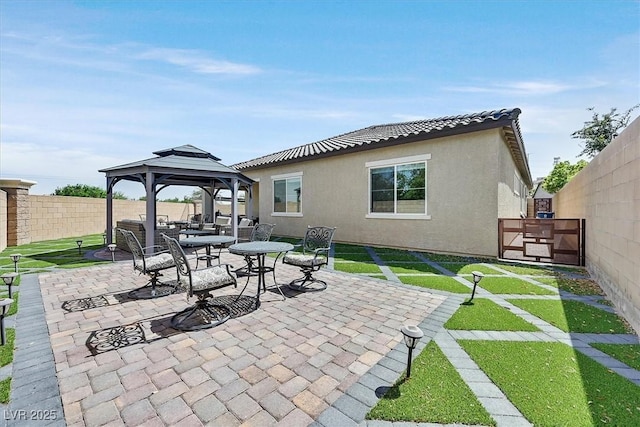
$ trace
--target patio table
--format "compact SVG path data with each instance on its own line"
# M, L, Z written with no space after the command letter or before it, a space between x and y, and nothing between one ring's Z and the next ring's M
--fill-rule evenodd
M183 229L185 230L180 230L179 234L186 236L188 238L194 236L207 236L214 235L217 233L213 230L203 230L187 229Z
M222 235L199 235L191 238L180 240L179 243L182 247L193 248L205 247L206 253L206 257L198 257L198 260L202 259L206 259L208 268L211 266L211 259L220 259L220 253L223 245L235 242L236 238L234 236ZM218 255L211 255L211 247L219 247ZM197 229L192 231L198 231Z
M256 296L256 308L259 304L261 286L266 292L265 277L265 273L268 271L273 271L274 267L265 267L265 256L269 253L280 253L287 252L294 249L293 245L285 242L263 241L253 241L234 244L229 247L229 252L235 254L245 256L256 256L258 260L258 267L257 271L258 275L258 284ZM286 298L276 283L276 286L283 298Z

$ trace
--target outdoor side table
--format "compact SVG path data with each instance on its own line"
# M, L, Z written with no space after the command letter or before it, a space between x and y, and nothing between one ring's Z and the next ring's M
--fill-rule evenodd
M5 336L5 332L4 319L9 308L14 301L13 299L9 298L0 298L0 305L1 309L0 316L0 335L1 345L5 345L6 340Z

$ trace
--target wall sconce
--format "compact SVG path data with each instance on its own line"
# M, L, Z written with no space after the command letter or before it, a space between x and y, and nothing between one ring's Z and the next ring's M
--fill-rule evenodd
M11 254L10 257L14 263L14 272L18 273L18 263L22 255L18 253L16 254Z
M473 305L472 301L474 297L477 285L481 281L484 276L485 275L481 272L475 271L472 272L473 277L473 281L474 283L471 298L463 304L468 305Z
M81 255L81 248L83 241L83 240L78 239L80 240L76 240L76 245L77 243L79 255Z
M4 282L8 287L8 294L9 298L12 298L12 285L15 279L18 275L18 273L13 272L15 273L6 273L1 276L0 276Z
M411 367L412 357L412 351L416 347L418 342L424 335L423 331L415 325L404 325L401 329L402 335L403 333L405 343L408 348L407 370L406 379L410 378Z
M112 262L115 262L115 256L116 244L114 244L112 243L107 246L111 254L112 260Z

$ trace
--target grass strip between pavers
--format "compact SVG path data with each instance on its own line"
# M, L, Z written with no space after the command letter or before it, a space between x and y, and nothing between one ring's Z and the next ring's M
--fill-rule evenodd
M501 264L497 263L493 264L498 268L520 275L537 276L543 276L547 275L551 276L555 274L553 270L544 267L530 266L523 266L508 264Z
M510 299L509 302L518 307L534 315L566 332L591 333L614 333L623 334L634 333L632 328L622 319L616 314L604 311L584 303L578 301L568 300L544 300L522 299Z
M564 343L459 340L460 345L531 423L537 426L592 426L597 425L628 426L640 426L640 388L587 356L575 351Z
M596 295L603 296L605 295L601 288L595 281L588 279L574 279L561 275L555 277L543 278L536 278L535 280L548 285L556 287L564 291L570 292L576 295Z
M437 269L426 263L420 262L390 262L386 264L394 274L414 274L425 273L442 274Z
M402 283L429 289L445 291L455 293L471 293L471 289L457 281L453 277L438 275L403 275L398 277Z
M495 425L495 421L490 416L436 344L432 340L412 363L411 378L406 381L404 374L386 393L371 411L367 414L366 419L393 421L404 421L449 424L453 423L483 425Z
M8 377L0 382L0 403L5 404L9 403L10 397L11 381L11 377Z
M505 308L488 299L483 298L473 299L473 305L461 305L451 318L444 324L445 328L453 330L472 330L495 331L523 331L530 332L539 331L539 328L532 324L517 316Z
M372 263L352 262L342 262L334 261L334 270L339 271L350 273L358 274L369 273L381 273L380 269L377 265Z
M512 294L535 295L554 295L558 293L528 282L518 278L510 277L484 277L478 285L492 294Z
M475 270L484 274L495 275L503 275L504 273L496 270L484 265L476 263L455 263L449 262L445 263L443 261L440 265L453 273L458 274L472 274Z
M591 346L607 354L632 368L640 371L640 344L618 344L596 343L590 343Z
M12 362L13 362L13 356L15 337L15 328L5 328L5 336L6 342L4 346L0 346L0 366L4 366Z

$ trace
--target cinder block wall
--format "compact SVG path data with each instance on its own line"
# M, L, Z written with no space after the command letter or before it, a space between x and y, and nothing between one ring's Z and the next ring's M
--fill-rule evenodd
M0 251L3 251L7 246L8 225L7 222L7 194L4 190L0 190Z
M104 233L106 222L106 199L100 199L64 196L30 195L31 227L31 242L100 233ZM113 220L114 226L119 219L140 219L139 215L145 213L146 208L145 201L113 200ZM194 204L157 202L157 214L168 215L170 220L187 219L189 215L193 215L194 209Z
M637 117L615 140L600 153L554 197L553 201L556 217L586 218L586 267L611 299L620 313L630 322L640 335L640 121Z

